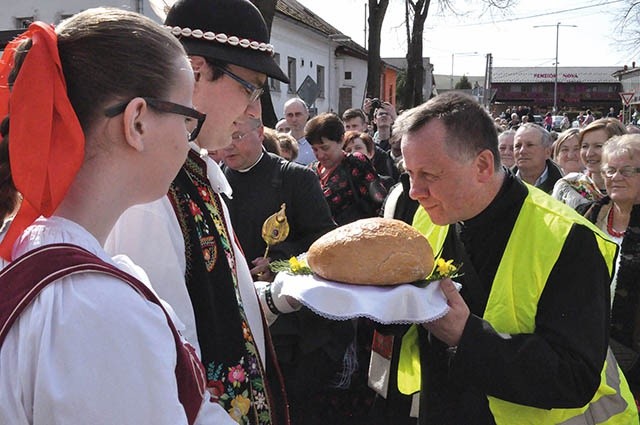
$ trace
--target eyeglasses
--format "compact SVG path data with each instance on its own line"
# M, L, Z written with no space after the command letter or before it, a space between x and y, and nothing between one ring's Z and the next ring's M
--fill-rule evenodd
M236 142L240 141L244 139L248 136L254 131L258 129L262 124L259 124L252 128L251 128L245 132L239 133L235 133L231 136L232 142Z
M206 114L200 112L192 108L171 102L148 97L141 97L150 107L160 112L176 114L188 117L196 120L197 121L189 120L187 122L187 126L189 136L188 141L194 141L198 135L206 118ZM107 108L104 112L105 116L112 118L124 112L127 106L132 101L129 100Z
M632 177L639 173L640 173L640 167L625 166L617 169L613 167L609 167L603 168L601 172L603 176L609 178L613 178L616 173L620 173L624 177Z
M245 89L249 95L249 102L252 103L256 101L261 96L264 91L264 87L258 87L251 83L245 80L239 76L227 69L222 67L218 67L217 69L234 80L242 85Z
M231 140L232 138L232 142L237 142L242 140L248 136L253 130L252 130L245 133L239 133L232 135Z

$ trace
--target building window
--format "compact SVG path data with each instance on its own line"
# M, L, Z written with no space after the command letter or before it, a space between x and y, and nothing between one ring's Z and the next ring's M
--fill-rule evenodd
M24 17L15 17L14 20L15 27L18 29L24 29L28 28L30 24L34 22L34 17L32 16L26 16Z
M280 92L280 81L272 77L269 77L269 88L271 92ZM279 53L275 53L273 57L274 60L278 66L279 68L280 64L280 55Z
M318 97L321 98L325 98L325 70L324 66L318 65L317 66L317 73L316 77L318 89Z
M288 93L295 93L297 84L296 83L296 58L290 57L288 57L288 79L289 77Z
M351 80L352 78L352 72L350 71L346 71L344 74L344 79L347 80Z
M512 84L510 87L510 91L513 92L521 92L521 85L517 84Z

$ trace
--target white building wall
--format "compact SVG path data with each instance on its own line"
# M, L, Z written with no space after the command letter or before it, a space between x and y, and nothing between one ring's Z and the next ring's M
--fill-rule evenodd
M56 23L60 21L62 16L73 14L92 7L105 6L119 7L124 9L136 11L158 20L157 16L153 13L147 0L46 0L23 0L17 1L3 0L2 9L0 16L0 30L7 30L18 29L21 27L16 24L16 18L33 17L34 19L49 23Z
M633 98L630 103L636 105L640 104L640 69L627 73L621 77L622 92L633 92L634 94Z
M320 113L326 111L333 98L329 89L329 75L331 56L331 42L323 35L310 31L301 31L300 27L294 23L280 17L276 15L272 26L271 41L280 57L280 66L286 74L288 67L288 57L296 58L296 87L292 88L294 93L288 93L288 85L280 82L280 91L272 91L271 94L275 112L277 116L282 117L285 102L293 97L297 97L296 92L308 75L317 83L317 65L323 66L325 70L324 97L318 98L314 105Z
M314 105L318 113L331 111L338 112L339 106L339 87L350 87L352 91L351 107L361 107L364 96L367 73L367 61L348 56L336 57L334 53L338 43L332 41L324 34L305 28L293 21L288 20L276 15L272 27L271 43L275 46L276 52L280 54L280 67L287 73L288 57L296 58L296 91L308 75L316 82L318 65L324 66L325 80L323 97L317 99ZM16 18L25 18L29 17L49 23L57 23L64 17L92 7L105 6L120 7L124 9L138 11L160 23L160 20L153 12L147 0L20 0L4 5L0 20L0 30L20 29ZM283 113L284 103L297 94L288 92L288 86L280 82L280 91L272 91L271 95L276 115L281 117ZM351 80L345 80L345 72L351 72Z
M287 73L288 57L296 58L296 91L308 75L317 83L317 65L323 66L325 75L324 90L324 97L318 98L314 104L308 106L315 107L318 113L329 112L338 112L339 98L339 87L352 87L352 106L361 107L366 84L367 70L367 65L366 61L347 56L337 58L334 53L339 44L331 40L325 35L312 30L304 29L297 23L276 15L272 27L271 42L275 47L275 51L280 54L280 66ZM286 84L280 82L280 91L272 91L271 95L276 115L282 118L284 104L287 100L296 97L296 93L288 93ZM345 80L345 72L351 72L351 80Z
M340 76L338 85L341 87L350 87L352 91L351 107L356 108L360 108L362 107L365 95L368 70L367 65L367 61L349 56L344 56L344 67L343 72ZM351 72L351 79L347 80L345 76L346 72Z

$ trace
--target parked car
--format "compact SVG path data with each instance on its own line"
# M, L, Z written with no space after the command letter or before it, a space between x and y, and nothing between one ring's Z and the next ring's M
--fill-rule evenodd
M555 115L553 116L552 117L552 130L558 132L564 131L561 127L563 116L561 115Z
M543 116L541 115L534 115L534 123L539 125L543 126Z

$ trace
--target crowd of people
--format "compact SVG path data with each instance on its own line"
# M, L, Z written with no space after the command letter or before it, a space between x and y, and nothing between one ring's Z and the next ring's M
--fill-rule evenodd
M563 122L561 134L554 134L550 113L539 124L520 108L495 118L471 97L453 90L399 114L391 103L367 98L361 107L309 116L308 104L296 96L285 103L281 119L272 130L264 125L260 100L267 78L289 81L273 58L266 21L250 0L178 0L167 12L163 26L135 13L113 8L88 9L55 26L37 22L7 46L0 62L0 197L2 269L0 283L0 424L237 424L247 425L394 424L637 424L640 385L640 135L613 116L596 119L588 110L576 129ZM426 324L382 325L366 317L342 321L325 318L283 293L281 280L271 269L274 262L303 255L317 238L342 225L378 215L403 220L426 236L438 257L461 265L460 290L449 277L438 283L450 307L444 316ZM286 239L274 242L264 237L263 223L275 215L286 216ZM368 382L371 374L388 377L384 391ZM389 361L369 364L373 351Z

